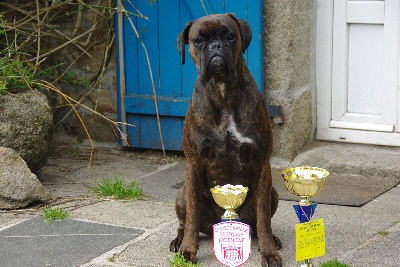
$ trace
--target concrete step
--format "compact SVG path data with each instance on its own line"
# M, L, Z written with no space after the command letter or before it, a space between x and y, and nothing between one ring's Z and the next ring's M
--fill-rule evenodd
M299 155L289 164L290 167L301 166L311 166L320 167L326 169L332 173L343 174L347 174L368 176L396 178L400 181L400 147L395 147L366 145L341 143L316 141L303 149Z

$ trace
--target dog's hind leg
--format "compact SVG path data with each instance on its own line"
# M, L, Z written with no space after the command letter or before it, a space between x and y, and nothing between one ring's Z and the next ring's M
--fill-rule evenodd
M272 217L275 213L278 207L279 197L278 193L274 187L272 187L271 196L271 215Z
M214 200L210 200L208 197L204 196L201 210L202 210L200 218L200 232L201 232L208 235L212 235L213 229L213 225L218 223L221 222L221 215L223 214L223 210L213 203Z
M272 187L271 198L271 217L274 215L278 207L279 198L278 193L274 187ZM282 243L278 237L274 235L273 234L274 243L275 241L275 246L278 250L282 248Z
M184 232L186 213L186 208L185 199L186 189L184 185L183 185L178 192L176 199L175 210L176 208L176 213L178 218L179 224L177 232L177 237L173 240L170 243L170 251L174 252L178 252L182 242L184 236Z

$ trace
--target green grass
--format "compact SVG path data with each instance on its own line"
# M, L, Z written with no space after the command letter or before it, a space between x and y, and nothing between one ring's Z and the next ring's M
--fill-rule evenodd
M47 223L50 223L55 220L60 221L62 221L62 219L69 218L70 216L70 212L61 207L59 208L47 208L46 206L46 208L42 210L42 215Z
M144 198L143 190L139 184L135 181L129 184L127 184L122 176L117 176L112 180L106 179L104 178L97 182L92 190L96 195L104 197L112 197L116 199L120 199L139 200Z
M169 258L168 260L169 264L170 267L201 267L201 265L200 264L196 264L189 262L185 260L183 254L181 253L176 253L172 259Z
M322 263L320 263L319 267L350 267L350 265L345 264L338 261L339 260L333 259L335 260L330 260L326 262Z
M387 231L380 231L377 233L383 236L385 236L389 234L389 232Z

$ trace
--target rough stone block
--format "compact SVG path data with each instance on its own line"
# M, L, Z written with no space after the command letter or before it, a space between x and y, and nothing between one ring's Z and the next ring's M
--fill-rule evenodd
M46 162L50 154L51 144L53 136L53 116L49 102L44 94L35 89L13 95L8 95L0 96L0 146L14 149L24 160L33 172L39 170Z
M36 175L32 173L23 159L19 156L17 152L10 148L0 147L0 209L13 209L22 208L36 201L44 201L49 199L50 195L46 189L37 178Z

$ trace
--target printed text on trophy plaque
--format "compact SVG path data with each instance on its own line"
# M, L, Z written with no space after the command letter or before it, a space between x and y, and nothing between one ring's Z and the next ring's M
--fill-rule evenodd
M296 224L296 261L300 261L317 257L325 255L325 243L324 224L323 219L316 219L306 223Z

